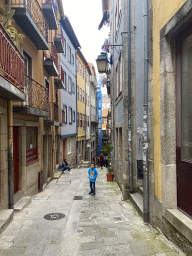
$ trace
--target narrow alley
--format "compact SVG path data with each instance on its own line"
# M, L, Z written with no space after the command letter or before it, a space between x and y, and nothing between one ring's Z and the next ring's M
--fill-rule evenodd
M158 231L153 228L149 225L145 225L142 218L139 216L129 201L122 201L121 193L116 183L106 182L106 170L98 169L98 176L96 184L96 196L89 195L89 181L87 175L87 167L80 169L73 169L71 174L65 172L59 179L55 179L51 181L44 191L35 195L30 205L21 212L15 213L13 220L6 230L0 236L0 256L20 256L24 255L31 256L57 256L69 256L82 255L86 256L105 255L122 255L135 256L146 255L167 256L186 255L181 252ZM50 220L45 219L46 214Z

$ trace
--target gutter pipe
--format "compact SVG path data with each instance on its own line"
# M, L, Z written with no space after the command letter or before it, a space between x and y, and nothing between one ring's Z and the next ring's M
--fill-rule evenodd
M143 206L144 222L148 223L149 221L149 180L148 159L148 0L144 0L143 10L144 32L144 95L143 116Z
M132 142L131 123L131 0L128 0L128 161L129 179L129 183L130 191L132 194L133 190L133 178L132 159Z

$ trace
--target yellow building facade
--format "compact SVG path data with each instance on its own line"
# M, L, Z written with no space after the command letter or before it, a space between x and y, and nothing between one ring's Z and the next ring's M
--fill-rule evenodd
M149 149L150 155L149 163L150 199L149 203L150 207L150 218L151 222L160 227L169 238L181 246L188 256L191 252L192 241L191 236L192 232L189 228L192 224L191 218L192 214L191 191L192 174L191 137L192 132L191 127L191 82L191 65L192 61L191 54L191 40L192 36L191 25L191 12L192 8L191 1L181 0L169 0L165 1L157 0L153 0L149 6L149 31L152 40L149 43L149 98L152 98L152 105L149 106L149 115L153 116L152 127L150 137Z
M78 141L78 163L79 163L83 160L85 160L86 155L85 157L86 135L86 119L87 121L86 112L86 107L85 103L86 97L86 75L87 63L81 51L79 49L77 52L77 105L78 125L77 135Z

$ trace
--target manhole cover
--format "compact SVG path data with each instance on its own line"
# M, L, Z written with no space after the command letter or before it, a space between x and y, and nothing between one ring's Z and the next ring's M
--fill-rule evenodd
M96 219L98 217L94 216L89 219Z
M113 218L113 220L118 221L119 220L123 220L119 217L115 217L117 218Z
M74 200L82 200L84 198L81 196L74 196Z
M82 230L77 230L78 233L82 233L84 231Z
M60 213L50 213L46 215L45 214L44 219L49 220L57 220L62 219L66 216L64 214Z

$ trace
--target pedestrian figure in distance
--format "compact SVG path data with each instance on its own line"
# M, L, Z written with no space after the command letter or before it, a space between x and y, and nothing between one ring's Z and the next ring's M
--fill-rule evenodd
M100 157L100 164L102 170L103 168L104 162L104 158L103 153L101 153L99 159Z
M89 194L95 195L95 185L96 179L98 175L98 173L95 167L95 165L93 162L91 165L91 168L89 168L88 173L89 178L90 182L90 186L91 192L90 190Z
M60 168L63 172L63 174L65 170L68 170L70 174L71 172L72 174L71 169L68 164L67 161L67 159L64 159L64 162L60 164L59 165L59 170Z

